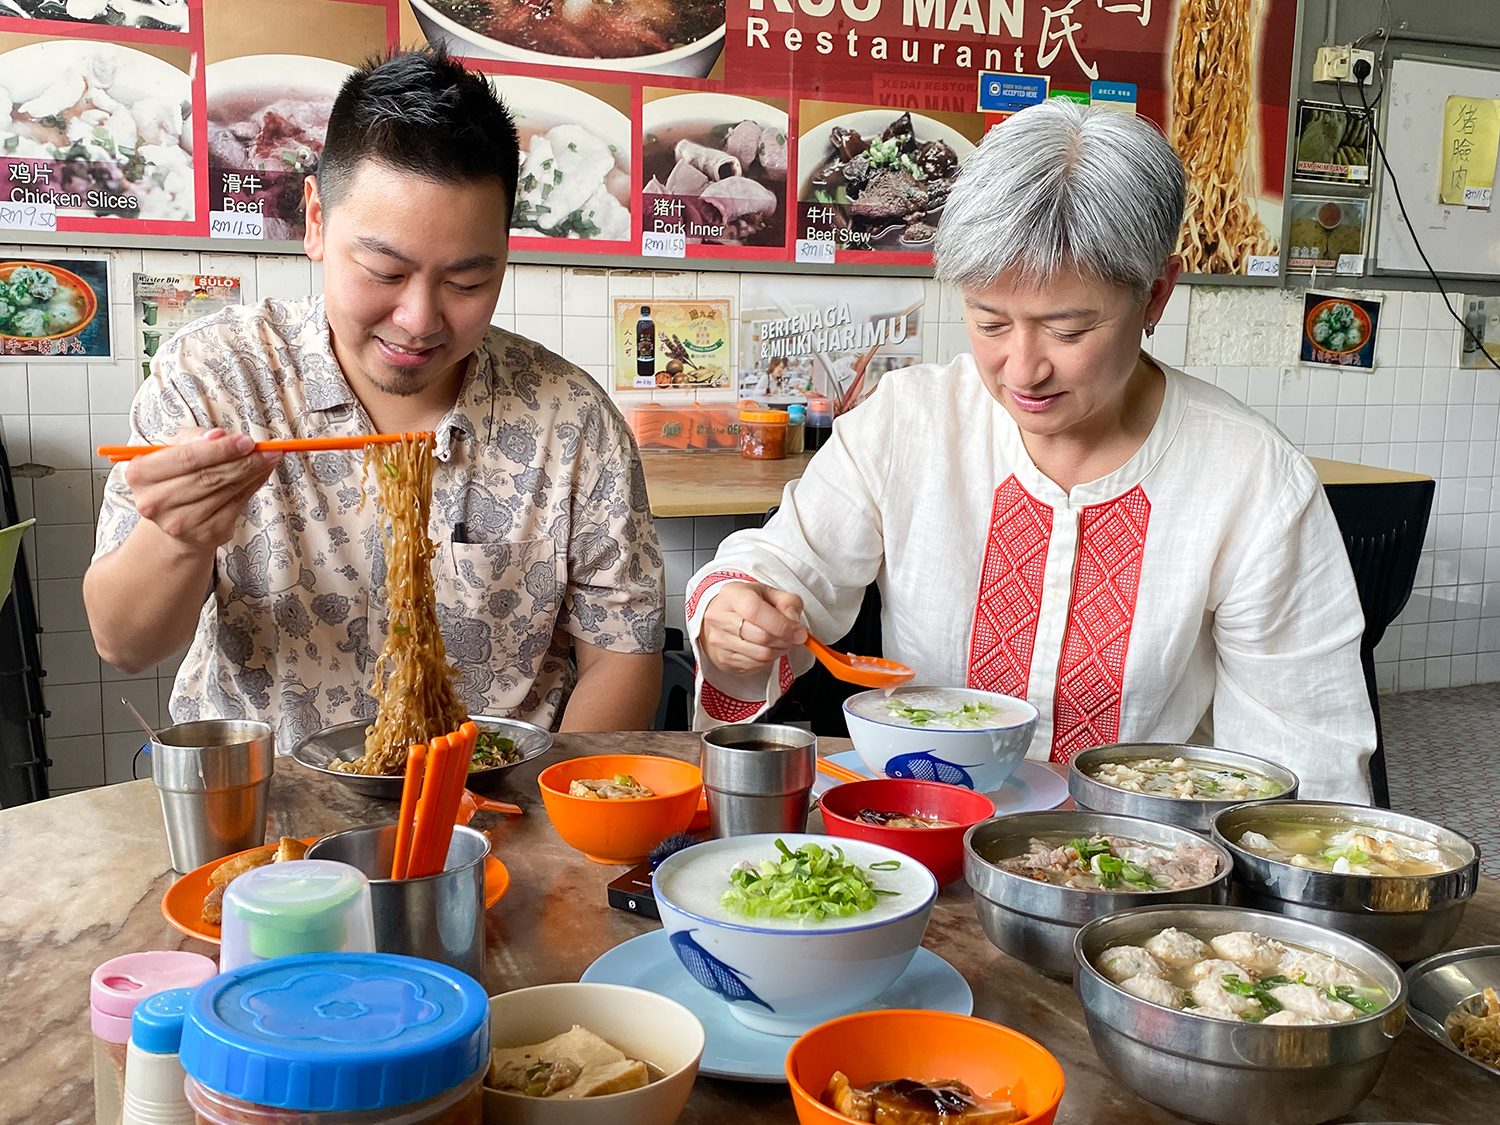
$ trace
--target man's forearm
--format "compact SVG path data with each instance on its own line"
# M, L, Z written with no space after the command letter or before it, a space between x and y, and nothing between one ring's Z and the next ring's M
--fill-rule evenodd
M566 732L636 730L649 730L656 713L661 692L662 660L660 653L638 654L615 653L595 648L586 654L578 645L579 650L579 678L566 707L559 730Z
M211 580L215 552L193 548L169 537L150 521L142 519L121 547L91 564L83 580L83 596L96 649L106 662L132 674L180 650L192 639Z

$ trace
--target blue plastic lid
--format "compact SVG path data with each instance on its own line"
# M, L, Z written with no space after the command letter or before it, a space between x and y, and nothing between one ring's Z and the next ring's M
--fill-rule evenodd
M169 1055L178 1053L186 1011L197 989L183 988L156 993L137 1005L132 1013L131 1038L138 1048L149 1053Z
M305 1111L352 1111L402 1106L436 1096L470 1079L489 1059L489 1006L484 989L465 973L425 959L378 953L313 953L253 963L215 977L199 988L189 1008L179 1051L185 1071L205 1087L256 1105Z
M805 423L806 415L806 407L802 404L793 403L788 406L788 411L791 423Z

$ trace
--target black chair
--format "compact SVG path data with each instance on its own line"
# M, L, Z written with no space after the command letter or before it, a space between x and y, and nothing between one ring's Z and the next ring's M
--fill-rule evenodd
M42 694L42 669L37 635L40 631L24 547L17 557L11 595L0 608L0 807L8 808L48 797L49 790L42 718L47 714ZM0 527L19 523L18 505L7 454L0 444Z
M1429 480L1373 484L1339 484L1324 488L1344 540L1354 575L1365 620L1360 656L1377 732L1377 747L1369 765L1375 805L1389 809L1390 798L1373 654L1385 631L1405 606L1411 594L1435 491L1435 482Z

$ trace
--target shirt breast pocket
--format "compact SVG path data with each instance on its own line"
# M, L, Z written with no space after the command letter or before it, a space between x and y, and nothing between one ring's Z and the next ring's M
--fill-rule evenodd
M439 605L440 624L451 661L456 665L468 689L493 698L497 688L504 698L530 685L552 640L565 593L566 560L551 538L482 544L443 542L433 565L435 591ZM491 682L497 674L505 683Z

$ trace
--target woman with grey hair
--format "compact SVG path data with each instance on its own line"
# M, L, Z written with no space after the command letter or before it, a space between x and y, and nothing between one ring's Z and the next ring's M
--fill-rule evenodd
M936 246L937 278L961 292L972 354L885 375L871 399L843 419L765 528L732 535L688 586L688 627L699 661L699 725L745 720L766 710L812 662L802 639L841 637L853 623L869 582L880 585L885 656L913 667L921 684L978 688L1026 698L1041 712L1029 757L1064 762L1083 749L1106 743L1207 741L1278 760L1301 776L1303 797L1369 801L1366 767L1376 739L1357 649L1364 623L1345 550L1314 469L1271 424L1224 392L1155 361L1140 350L1167 306L1181 266L1173 253L1184 208L1185 172L1169 144L1148 121L1053 100L993 127L966 164L945 209Z

